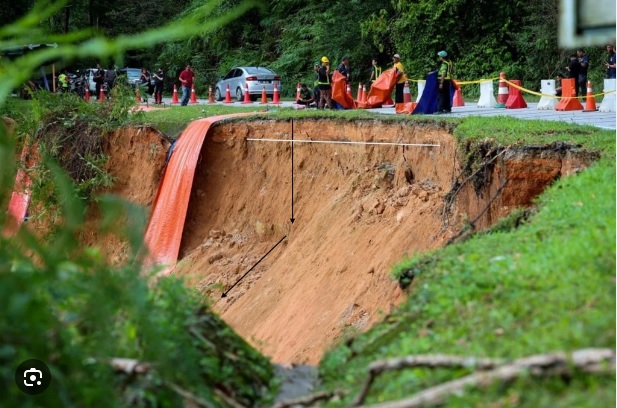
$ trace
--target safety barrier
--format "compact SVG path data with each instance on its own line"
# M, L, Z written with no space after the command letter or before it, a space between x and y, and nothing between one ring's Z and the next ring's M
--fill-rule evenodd
M493 80L488 80L490 81L485 81L480 83L480 97L478 102L477 107L482 108L493 108L497 106L497 102L493 93Z
M537 108L539 110L554 110L557 105L557 98L551 97L556 95L555 80L541 80L541 93L545 95L543 95L538 103Z
M580 102L576 96L576 80L573 78L569 78L561 80L562 90L562 98L558 105L554 108L558 111L584 110Z
M601 112L615 112L616 108L615 106L616 100L615 94L616 86L616 79L604 79L604 97L600 105L599 110Z

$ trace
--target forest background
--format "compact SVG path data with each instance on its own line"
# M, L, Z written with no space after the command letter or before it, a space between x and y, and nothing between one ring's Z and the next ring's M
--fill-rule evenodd
M511 79L521 79L527 88L538 90L541 79L550 79L565 71L569 54L576 50L560 49L557 44L559 0L509 1L483 0L340 0L307 2L298 0L262 0L236 21L207 34L193 36L187 40L163 43L148 49L133 49L126 54L100 63L106 68L115 66L144 67L152 70L162 65L169 76L166 86L170 90L184 64L191 63L196 71L196 91L201 95L233 66L267 66L283 77L283 94L290 96L295 92L295 84L300 81L313 83L312 65L324 55L337 64L344 55L350 55L354 82L365 82L369 79L371 58L377 58L384 69L391 66L393 53L399 53L411 79L421 79L436 66L436 53L445 48L454 61L458 80L467 80L495 77L503 70ZM188 15L205 3L201 0L156 0L128 2L123 0L77 0L68 2L66 7L41 23L53 32L64 33L90 28L112 38L127 34L133 34L159 26L175 18ZM594 47L587 50L591 60L589 77L598 88L604 75L605 47ZM34 0L14 0L11 7L0 9L0 27L15 20L33 6ZM223 13L240 4L241 0L220 0L215 13ZM68 62L70 68L91 68L99 61L82 60Z

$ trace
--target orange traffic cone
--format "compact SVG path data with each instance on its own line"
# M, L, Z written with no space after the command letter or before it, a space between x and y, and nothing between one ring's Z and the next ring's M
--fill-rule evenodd
M197 104L198 102L196 98L196 94L194 86L194 83L192 86L190 99L189 103L193 104Z
M508 99L509 95L508 87L505 81L506 77L505 73L501 71L500 75L498 93L496 108L505 108L506 103Z
M214 97L213 95L212 86L209 86L208 103L215 103Z
M350 83L347 83L346 88L346 93L349 98L353 99L351 88L351 87Z
M252 102L250 98L248 84L249 83L245 82L244 97L242 104L252 104Z
M362 97L361 102L366 103L367 101L367 92L366 87L364 84L362 87Z
M102 86L99 94L99 102L103 102L105 99L105 94L103 89Z
M403 103L408 103L412 102L411 97L408 81L405 81L403 92L403 95L404 99Z
M357 96L357 100L358 102L362 102L363 96L363 90L362 85L360 82L358 86Z
M88 87L86 87L84 97L85 102L89 102L90 100L90 92Z
M179 104L180 102L178 98L178 93L176 85L174 83L172 99L171 104Z
M265 85L262 89L261 101L260 104L266 104L268 103L267 98L266 90L265 89Z
M578 98L576 98L576 79L573 78L561 79L562 91L562 98L559 103L554 110L561 111L583 110L583 107Z
M140 94L140 90L138 86L136 89L136 99L137 103L142 103L141 95Z
M591 81L587 81L587 88L586 103L585 107L584 112L596 111L597 109L595 100L595 96L593 94L592 86Z
M279 94L276 82L274 84L273 98L272 103L275 104L279 104L281 103Z
M225 99L223 103L229 104L233 102L231 98L231 96L229 84L227 84L226 87L226 92Z
M301 98L301 85L299 81L297 84L296 101L294 102L298 103L298 102Z
M462 91L461 87L457 83L455 90L453 98L453 102L452 106L455 107L460 107L465 106L465 104L462 95Z

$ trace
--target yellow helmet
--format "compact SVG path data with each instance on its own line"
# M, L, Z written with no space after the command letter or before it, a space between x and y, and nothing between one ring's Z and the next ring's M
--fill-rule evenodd
M329 63L329 59L325 56L324 56L321 58L321 62L324 63Z

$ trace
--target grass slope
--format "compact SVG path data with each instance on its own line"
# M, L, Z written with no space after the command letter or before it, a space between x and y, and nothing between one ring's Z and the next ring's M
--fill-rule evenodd
M367 366L373 361L391 357L419 354L445 354L513 359L546 352L592 347L615 347L615 178L614 133L591 128L544 122L527 122L503 118L480 119L468 118L456 129L455 134L461 143L490 139L500 144L543 144L558 141L583 144L593 150L600 150L604 157L590 168L578 175L562 179L542 195L537 202L539 210L526 224L514 230L500 228L491 233L478 234L468 241L404 261L394 267L393 274L412 268L416 274L408 301L378 326L334 349L322 361L320 369L327 389L341 388L350 391L350 396L332 405L347 406L366 377ZM577 374L571 380L524 377L510 385L496 384L484 390L472 389L447 401L446 406L525 406L532 407L615 406L615 377ZM373 403L404 398L424 389L468 374L468 370L409 369L380 376L371 389L367 402Z

